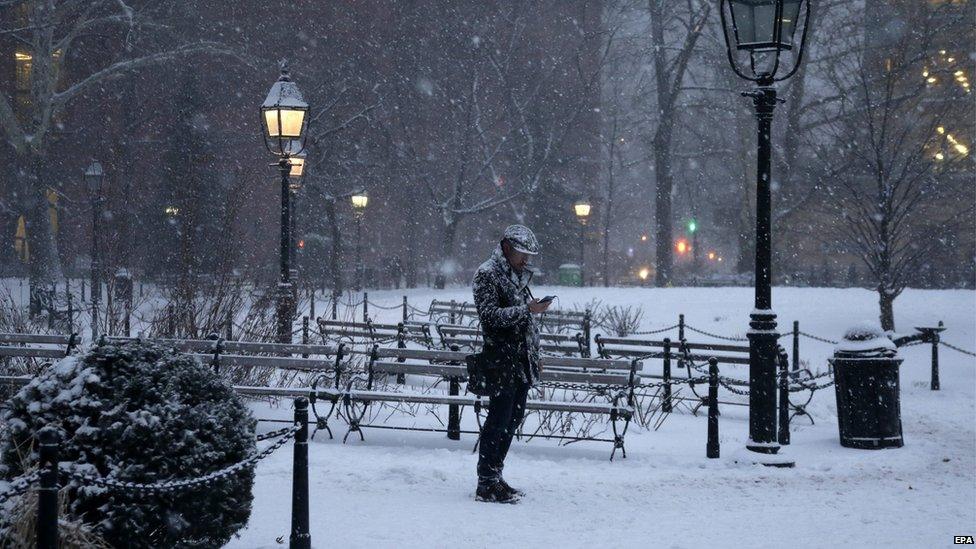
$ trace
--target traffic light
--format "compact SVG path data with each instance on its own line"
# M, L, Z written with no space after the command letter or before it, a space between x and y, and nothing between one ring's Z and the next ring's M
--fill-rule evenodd
M687 225L689 233L695 233L695 232L697 228L697 224L695 220L691 219L688 223L688 225Z
M682 238L677 241L675 245L677 251L679 255L684 255L691 249L686 239Z

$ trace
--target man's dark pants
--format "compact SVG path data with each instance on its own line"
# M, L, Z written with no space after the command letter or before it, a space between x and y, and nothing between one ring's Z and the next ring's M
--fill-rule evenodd
M506 386L497 394L490 398L487 417L482 429L479 447L479 457L477 469L480 484L501 479L504 462L513 438L524 416L529 384L520 381L513 385Z

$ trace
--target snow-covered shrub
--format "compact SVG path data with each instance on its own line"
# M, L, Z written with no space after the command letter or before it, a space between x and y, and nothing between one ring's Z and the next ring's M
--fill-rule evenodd
M643 314L643 309L639 306L607 306L600 312L595 320L596 325L612 331L617 337L626 337L639 329Z
M37 464L35 433L48 424L61 430L60 460L63 467L86 474L139 483L148 483L197 477L240 461L255 451L254 420L246 407L225 383L191 357L140 341L121 345L104 345L54 364L15 395L1 418L8 428L0 440L0 478L10 479L23 473L23 455L29 465ZM71 480L67 488L70 514L85 521L115 547L220 547L248 522L252 499L253 469L247 469L202 487L161 494L110 491Z

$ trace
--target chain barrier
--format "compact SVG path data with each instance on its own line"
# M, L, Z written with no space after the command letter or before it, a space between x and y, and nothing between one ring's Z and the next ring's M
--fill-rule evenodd
M384 306L371 301L367 302L369 306L382 310L398 310L402 309L402 304L391 306Z
M20 476L9 482L7 489L0 494L0 505L2 505L11 498L25 494L31 487L31 485L38 481L40 477L40 471L34 471L33 473Z
M281 436L289 435L289 432L296 428L293 426L289 426L254 437L258 442Z
M579 384L560 382L540 382L533 385L537 387L588 392L595 392L599 394L609 394L614 391L625 391L629 389L629 385L609 385ZM651 389L663 387L668 385L672 386L684 384L708 383L708 376L702 376L695 378L673 378L669 381L663 381L651 383L638 383L634 385L634 389Z
M680 327L679 323L674 325L664 328L654 330L642 331L638 331L632 332L628 335L651 335L670 331Z
M61 471L64 475L70 479L76 480L84 484L122 491L134 491L144 493L164 493L211 484L219 480L230 476L255 465L259 461L269 456L292 438L299 431L299 426L292 426L281 430L285 433L273 444L267 448L241 461L224 468L196 478L174 481L167 481L155 483L137 483L104 478L72 471Z
M976 357L976 353L957 347L946 342L940 340L940 344L958 352L971 356Z
M838 341L828 339L824 338L811 334L799 330L798 334L805 337L821 342L835 345L839 343Z
M748 341L748 339L744 338L725 336L701 330L686 324L685 327L687 329L705 336L712 337L718 339L730 341L743 342Z

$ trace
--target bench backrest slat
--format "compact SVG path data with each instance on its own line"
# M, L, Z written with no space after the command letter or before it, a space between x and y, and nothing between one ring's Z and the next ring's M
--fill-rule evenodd
M0 343L6 344L11 343L28 343L45 344L68 345L70 336L51 334L29 334L7 333L0 333Z
M569 367L583 369L583 368L597 370L607 369L612 370L625 370L630 371L632 362L625 360L599 359L589 358L542 356L541 361L543 368L550 366ZM638 361L637 366L638 372L642 366Z
M459 362L463 364L466 356L471 353L455 351L418 349L396 348L385 348L381 347L376 350L376 356L379 358L397 358L442 361L446 362L451 361Z
M12 346L0 346L0 356L9 357L22 357L45 358L57 359L65 356L65 350L43 348Z
M288 357L255 356L251 355L220 355L219 360L221 367L230 366L269 367L284 369L307 371L329 371L335 368L334 360L294 358ZM191 353L205 364L213 357L209 354Z

